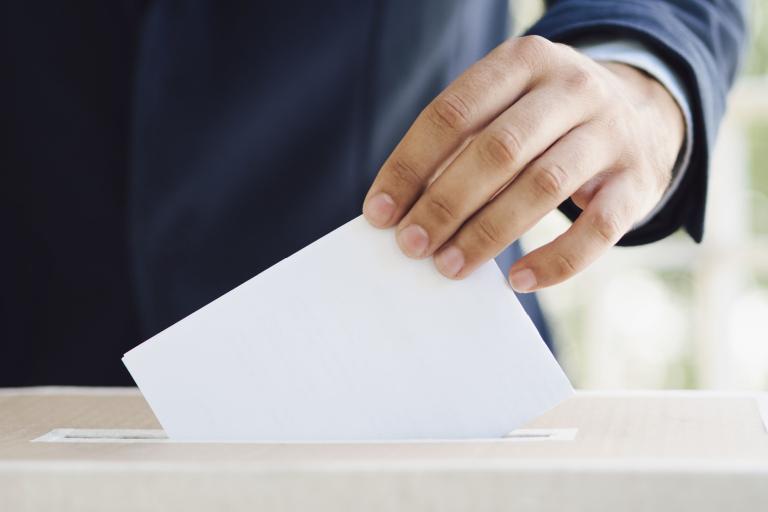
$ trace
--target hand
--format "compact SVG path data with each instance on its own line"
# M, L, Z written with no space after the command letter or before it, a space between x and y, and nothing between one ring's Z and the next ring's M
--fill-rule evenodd
M684 137L684 120L678 105L662 85L643 72L624 64L596 62L567 46L535 36L510 39L467 70L423 110L383 166L366 196L362 212L372 225L382 228L397 225L396 238L403 252L414 259L432 256L439 271L448 277L461 279L512 243L549 212L569 197L584 211L564 234L520 259L510 270L510 284L518 291L530 291L558 283L581 271L621 238L657 204L671 181L671 172Z

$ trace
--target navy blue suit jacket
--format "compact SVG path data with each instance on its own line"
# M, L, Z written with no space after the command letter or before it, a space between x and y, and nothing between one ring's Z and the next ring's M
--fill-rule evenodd
M2 63L0 127L0 221L3 235L0 325L0 385L47 384L129 384L118 358L127 349L360 213L362 199L378 168L421 108L459 73L507 37L507 0L331 0L298 4L287 2L141 1L67 3L41 0L34 2L5 2L0 8L0 53ZM698 240L701 236L708 154L733 76L743 35L743 12L736 1L565 0L551 3L546 15L530 30L558 41L573 42L584 36L635 37L648 44L680 74L694 104L694 156L684 182L670 204L647 225L624 238L625 243L650 242L683 226ZM542 327L536 303L528 296L526 306ZM520 253L516 245L506 256L507 262ZM568 215L577 214L572 205L562 206Z

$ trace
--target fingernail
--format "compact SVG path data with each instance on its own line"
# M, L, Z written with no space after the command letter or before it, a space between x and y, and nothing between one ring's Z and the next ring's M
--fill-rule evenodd
M380 193L370 198L364 205L363 213L366 218L374 225L378 227L383 227L390 221L395 211L395 202L387 193Z
M463 253L458 247L451 246L437 254L434 259L438 270L445 276L453 278L460 272L464 265L465 261Z
M519 292L528 292L534 289L537 285L537 281L534 273L529 269L524 269L515 272L509 276L509 282L513 289Z
M398 241L405 254L410 257L417 258L422 257L426 251L429 244L429 238L427 232L419 225L414 224L406 227L398 233Z

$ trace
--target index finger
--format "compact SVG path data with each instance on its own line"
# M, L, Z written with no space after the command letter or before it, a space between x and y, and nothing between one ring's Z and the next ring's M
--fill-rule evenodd
M389 227L400 221L423 191L436 171L461 145L470 136L485 126L524 94L531 82L535 80L546 60L543 54L554 44L540 37L530 36L507 41L467 70L432 101L419 115L380 170L364 201L363 212L370 223L378 227Z

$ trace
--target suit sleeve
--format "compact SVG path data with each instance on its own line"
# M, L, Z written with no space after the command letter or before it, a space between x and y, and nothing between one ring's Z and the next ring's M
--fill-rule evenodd
M634 38L649 48L678 74L689 97L692 117L692 147L689 162L682 181L663 207L649 220L623 237L618 245L636 245L649 243L663 238L683 227L697 243L702 240L710 154L716 138L717 129L725 110L726 97L737 71L745 40L745 5L741 0L556 0L548 2L547 13L526 33L540 35L554 41L571 44L587 39ZM581 211L569 200L559 207L573 221Z

